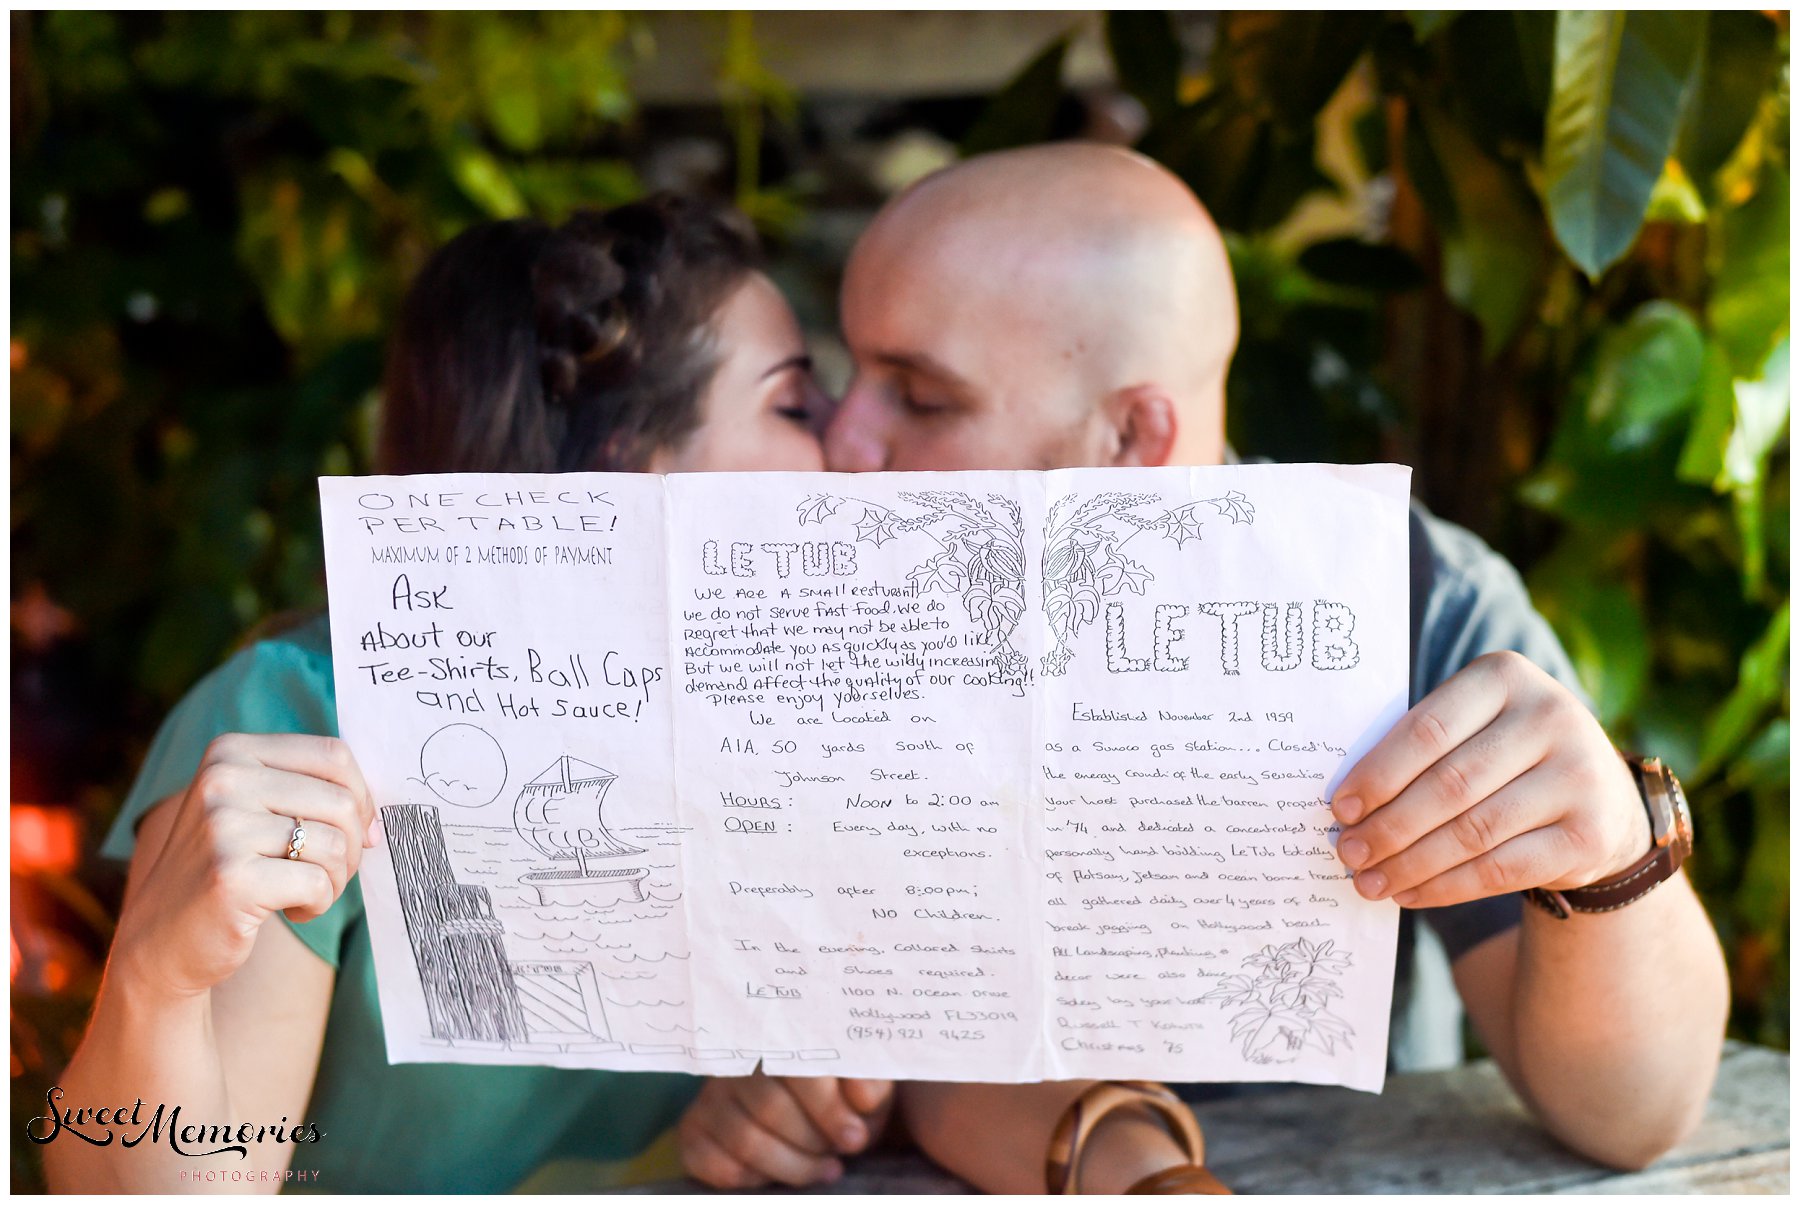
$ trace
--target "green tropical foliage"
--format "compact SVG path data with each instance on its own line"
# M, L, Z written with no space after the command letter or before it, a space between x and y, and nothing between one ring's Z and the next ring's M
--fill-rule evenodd
M1701 837L1693 872L1732 960L1737 1035L1786 1046L1788 969L1789 563L1788 27L1784 13L1447 12L1110 14L1103 30L1120 85L1143 109L1141 147L1189 181L1229 233L1245 331L1230 383L1230 436L1240 449L1292 460L1406 460L1418 491L1441 514L1474 528L1520 565L1619 743L1665 755L1690 786ZM647 129L631 71L658 52L654 26L641 16L585 13L63 13L13 14L12 357L14 750L31 682L81 681L60 759L81 769L68 791L99 832L165 710L261 618L323 600L314 476L367 469L382 337L408 278L429 251L470 221L620 201L639 192ZM769 161L768 147L806 103L764 60L751 16L719 16L723 50L713 76L738 201L767 227L804 233L816 180ZM14 1116L26 1116L75 1040L104 947L117 883L87 866L75 877L42 874L27 901L89 959L42 994L14 993ZM1074 36L1052 40L956 135L970 151L1040 140L1064 130ZM14 801L33 798L40 769L14 759ZM15 1185L40 1182L15 1135ZM1201 22L1203 56L1175 35Z
M1186 179L1231 236L1245 333L1229 389L1233 442L1284 459L1406 458L1417 466L1416 490L1443 513L1477 529L1520 564L1618 743L1663 755L1685 777L1699 820L1694 874L1733 962L1736 1033L1786 1046L1788 985L1789 491L1788 26L1757 12L1244 13L1221 13L1206 70L1184 74L1170 15L1112 13L1106 35L1122 85L1142 103L1149 122L1138 145ZM1030 140L1061 42L1027 66L976 126L983 147ZM1369 198L1392 188L1385 217L1324 237L1296 234L1296 209L1323 194ZM1330 129L1348 130L1359 161L1349 181L1326 174L1320 139Z

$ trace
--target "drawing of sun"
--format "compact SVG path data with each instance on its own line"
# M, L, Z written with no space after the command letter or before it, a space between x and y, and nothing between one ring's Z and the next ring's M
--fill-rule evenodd
M421 747L419 780L442 802L461 807L483 807L499 796L506 783L507 765L503 751L493 737L484 730L471 724L455 723L439 729Z

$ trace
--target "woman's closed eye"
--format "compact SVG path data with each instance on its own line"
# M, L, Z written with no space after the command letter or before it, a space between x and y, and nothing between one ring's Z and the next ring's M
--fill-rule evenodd
M910 413L921 415L933 415L945 412L949 407L929 398L923 398L909 390L901 392L899 400L903 409Z

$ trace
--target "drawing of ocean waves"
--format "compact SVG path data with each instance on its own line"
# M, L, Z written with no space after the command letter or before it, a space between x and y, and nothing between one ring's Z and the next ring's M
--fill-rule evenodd
M508 827L445 824L446 849L457 880L488 888L496 918L502 923L507 956L516 963L537 960L589 965L605 988L606 1024L614 1041L666 1043L674 1027L686 1020L691 990L677 861L657 863L652 858L669 856L668 852L621 857L616 863L645 867L651 874L642 881L643 899L561 899L546 906L534 889L520 882L527 873L570 869L572 863L547 860ZM678 832L673 826L614 827L613 831L623 840L647 849L677 844Z
M612 955L614 961L625 963L639 962L648 963L660 962L666 959L675 959L686 961L691 955L684 953L679 954L669 951L660 954L653 958L640 955L635 953L622 957L616 954Z
M634 1001L620 1001L609 996L605 998L607 1004L614 1007L625 1008L652 1007L680 1007L685 1006L687 1002L683 1000L649 999Z

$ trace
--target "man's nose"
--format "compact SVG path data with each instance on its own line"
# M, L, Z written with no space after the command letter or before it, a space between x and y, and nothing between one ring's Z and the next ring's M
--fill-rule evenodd
M838 472L857 472L878 471L887 468L890 454L890 437L885 410L869 389L853 384L840 403L825 432L824 447L828 470Z

